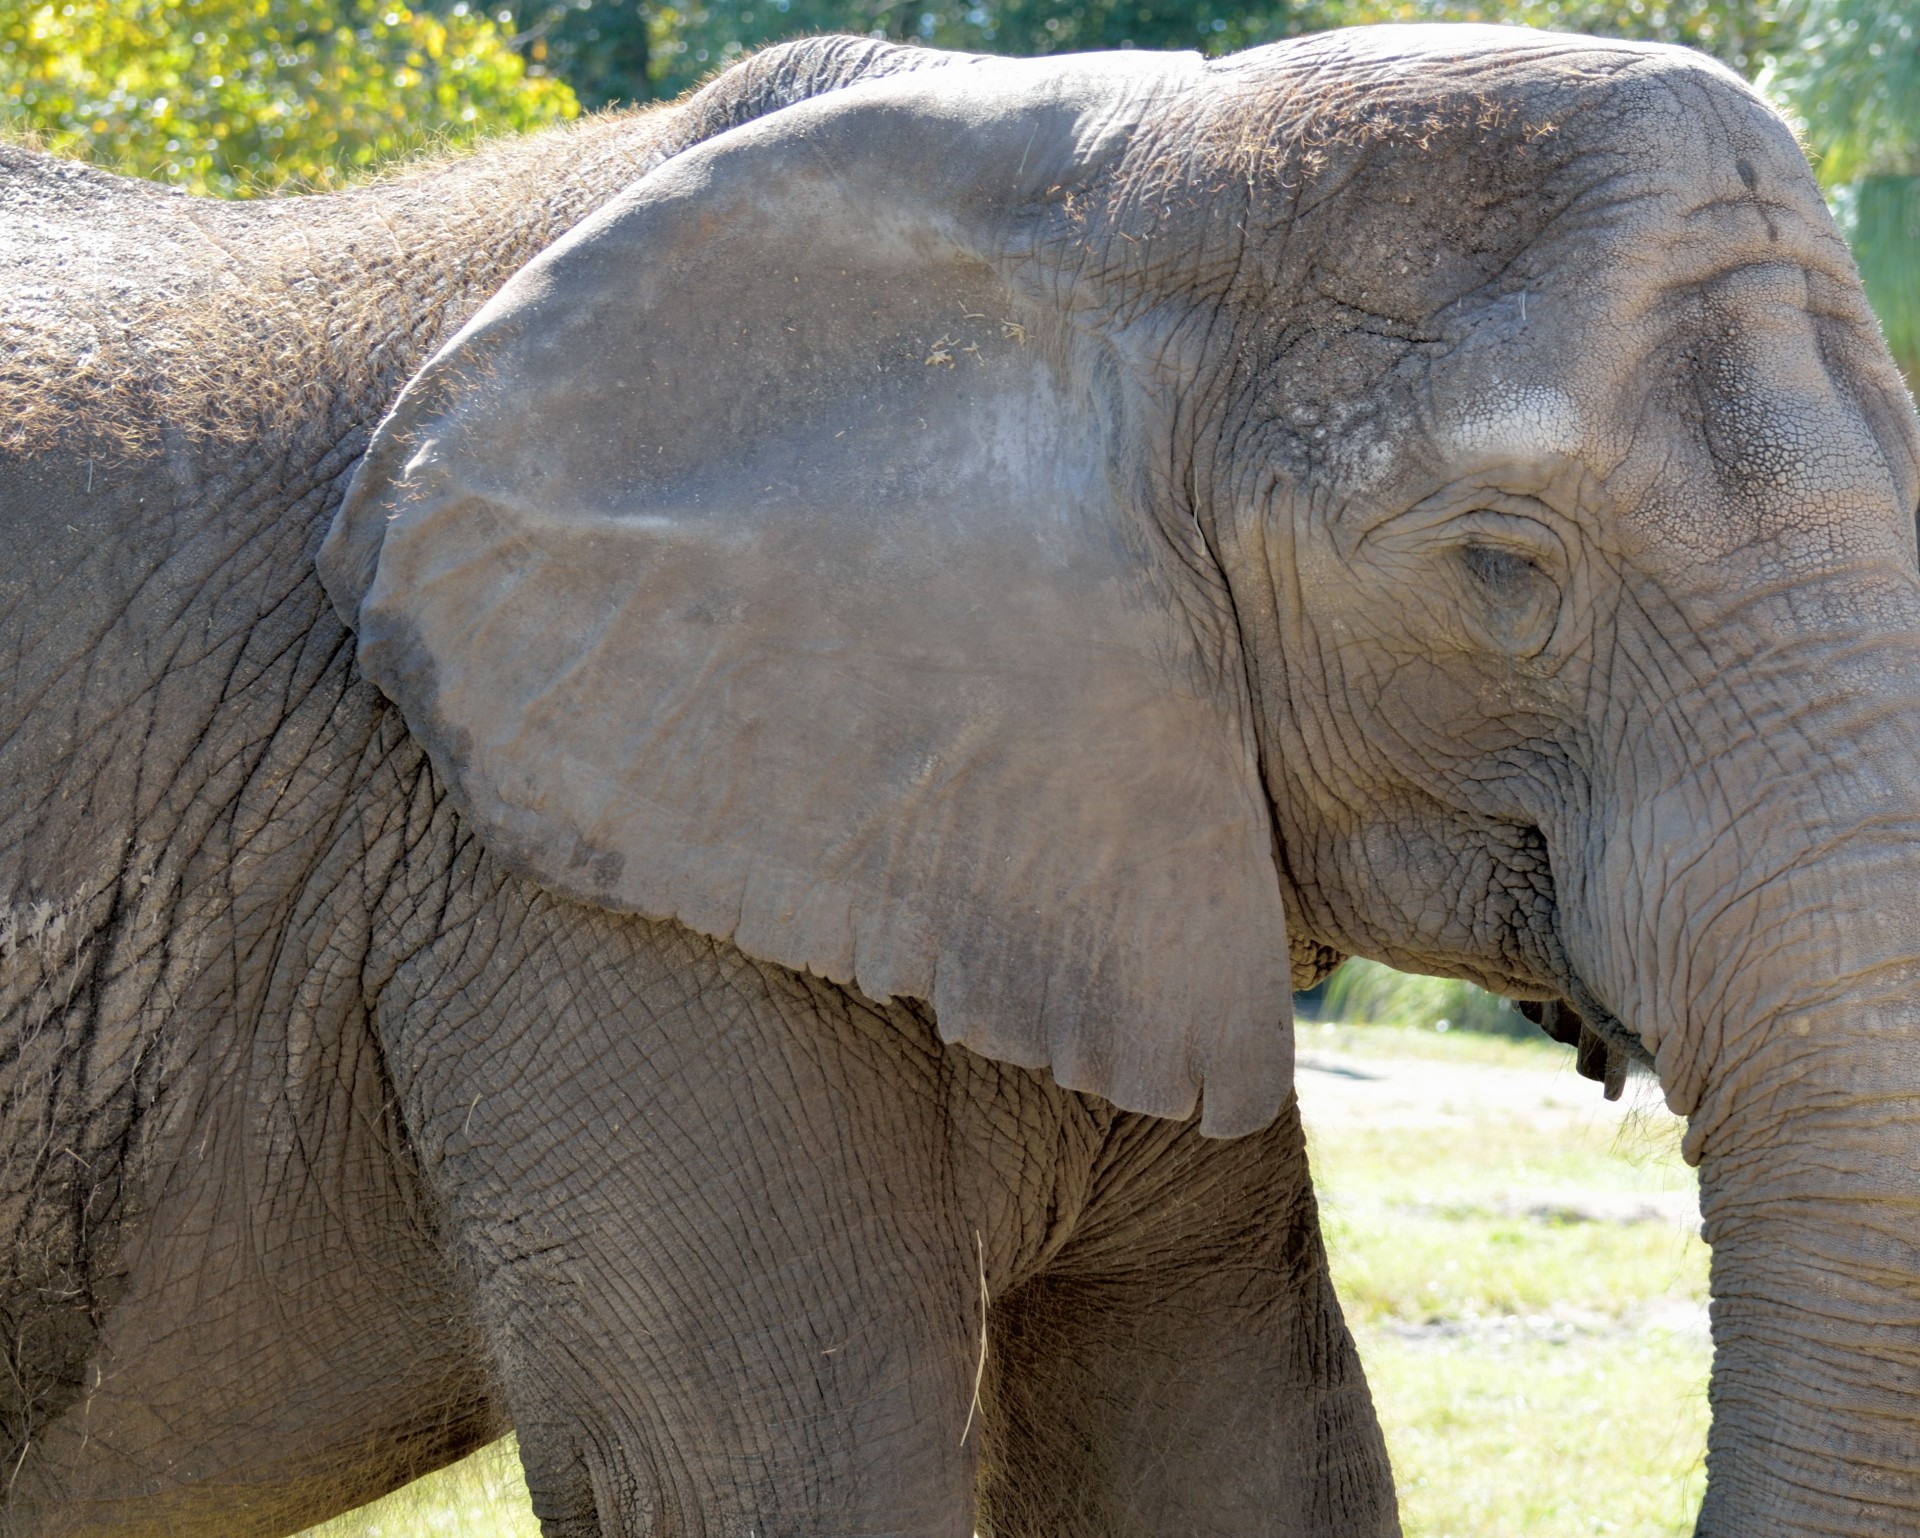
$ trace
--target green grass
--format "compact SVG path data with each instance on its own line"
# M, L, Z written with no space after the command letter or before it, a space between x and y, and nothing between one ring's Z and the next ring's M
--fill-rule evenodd
M1406 1125L1359 1115L1317 1119L1308 1101L1310 1145L1335 1277L1368 1370L1397 1473L1407 1538L1675 1538L1689 1533L1702 1486L1708 1350L1699 1315L1706 1296L1706 1249L1691 1232L1666 1218L1636 1218L1635 1205L1672 1206L1692 1189L1693 1175L1678 1161L1678 1125L1653 1105L1624 1113L1601 1102L1598 1086L1571 1078L1569 1051L1551 1044L1430 1027L1303 1027L1303 1051L1385 1063L1417 1061L1482 1070L1554 1070L1571 1110L1491 1115L1450 1106L1444 1082L1433 1090L1434 1118ZM510 1441L312 1533L320 1538L537 1538Z
M1364 1359L1396 1469L1407 1538L1680 1538L1690 1533L1702 1486L1709 1348L1703 1333L1707 1251L1695 1233L1662 1216L1633 1220L1636 1209L1681 1206L1694 1178L1677 1157L1678 1124L1651 1107L1623 1114L1600 1100L1598 1087L1573 1080L1565 1098L1590 1109L1553 1115L1463 1115L1427 1125L1386 1125L1359 1119L1315 1123L1309 1102L1310 1144L1334 1275ZM1405 1060L1410 1055L1493 1068L1564 1065L1565 1048L1459 1034L1367 1028L1304 1032L1310 1049Z
M514 1440L510 1435L455 1465L417 1481L386 1498L311 1530L302 1538L540 1538L540 1527L533 1515L521 1472Z
M1404 1060L1415 1059L1450 1064L1556 1072L1573 1064L1570 1050L1548 1039L1536 1027L1528 1026L1526 1035L1517 1037L1466 1030L1439 1032L1430 1027L1401 1023L1361 1024L1308 1022L1298 1027L1301 1052L1331 1051Z
M1706 1346L1646 1329L1624 1339L1525 1340L1496 1344L1468 1338L1417 1344L1365 1326L1357 1331L1395 1466L1406 1538L1684 1538L1691 1533L1705 1479L1700 1459L1705 1433Z
M1404 973L1356 956L1341 964L1326 982L1319 1012L1332 1018L1369 1025L1388 1024L1454 1030L1459 1029L1531 1041L1539 1038L1538 1028L1522 1016L1514 1003L1466 982Z

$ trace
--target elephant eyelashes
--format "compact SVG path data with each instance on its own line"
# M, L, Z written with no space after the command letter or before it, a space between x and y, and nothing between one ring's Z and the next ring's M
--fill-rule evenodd
M1524 556L1499 548L1478 544L1465 547L1463 558L1469 572L1496 600L1510 603L1523 600L1531 582L1542 578L1538 567Z
M1490 544L1470 543L1460 548L1459 559L1482 602L1482 624L1488 640L1499 649L1529 657L1541 650L1550 638L1557 620L1560 599L1557 585L1534 561L1514 550Z

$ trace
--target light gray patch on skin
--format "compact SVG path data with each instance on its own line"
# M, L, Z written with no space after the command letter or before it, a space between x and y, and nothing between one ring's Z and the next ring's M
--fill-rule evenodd
M1586 447L1587 436L1577 403L1567 392L1552 387L1511 385L1494 390L1488 397L1473 404L1441 437L1446 450L1462 460L1498 458L1524 464L1554 456L1576 456Z

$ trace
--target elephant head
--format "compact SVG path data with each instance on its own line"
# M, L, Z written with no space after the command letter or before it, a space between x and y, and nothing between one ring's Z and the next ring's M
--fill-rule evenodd
M474 828L518 870L561 894L682 924L874 996L929 1000L945 1036L1117 1102L1232 1136L1270 1120L1290 1090L1289 991L1348 951L1575 1008L1599 1042L1652 1064L1699 1164L1714 1262L1715 1420L1703 1533L1908 1531L1920 1506L1920 1168L1916 1168L1920 829L1920 432L1849 261L1789 130L1737 78L1688 52L1497 29L1381 28L1206 61L1187 55L997 61L869 81L734 128L665 162L531 263L412 381L365 458L320 563L368 675L399 703Z

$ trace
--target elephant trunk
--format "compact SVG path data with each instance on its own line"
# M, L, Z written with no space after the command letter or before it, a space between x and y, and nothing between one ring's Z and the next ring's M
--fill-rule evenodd
M1741 1103L1714 1129L1702 1167L1703 1230L1712 1247L1713 1421L1709 1447L1709 1486L1697 1532L1719 1538L1755 1534L1913 1534L1920 1525L1920 1213L1920 999L1909 970L1901 998L1872 1002L1844 995L1776 1017L1765 1064L1757 1063Z
M1920 1175L1920 701L1902 694L1920 674L1920 647L1887 641L1818 675L1828 692L1785 732L1755 733L1745 766L1722 758L1667 807L1640 808L1639 868L1651 853L1669 879L1642 885L1642 942L1657 947L1658 963L1635 969L1655 992L1632 1000L1672 1107L1689 1117L1685 1153L1700 1168L1704 1233L1712 1248L1713 1420L1700 1535L1914 1534L1920 1525ZM1704 785L1761 787L1744 807L1712 806Z

